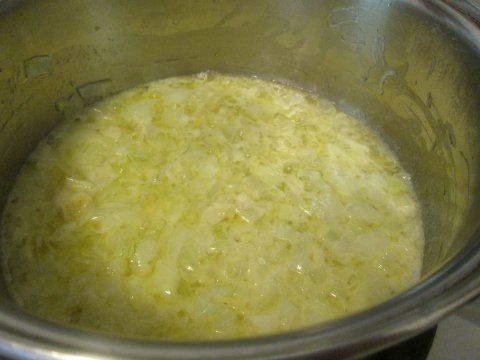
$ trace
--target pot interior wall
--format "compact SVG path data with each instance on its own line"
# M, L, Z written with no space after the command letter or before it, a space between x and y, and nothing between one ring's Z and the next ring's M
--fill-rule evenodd
M480 146L478 116L480 108L480 68L479 53L468 36L454 32L454 26L442 25L434 15L438 9L432 5L430 15L408 1L247 1L137 1L49 0L39 1L5 2L0 8L0 161L0 204L4 202L16 173L36 144L62 117L111 93L159 78L208 70L256 75L287 81L336 101L338 105L370 124L390 144L413 179L422 206L426 236L424 273L429 274L464 247L478 228Z

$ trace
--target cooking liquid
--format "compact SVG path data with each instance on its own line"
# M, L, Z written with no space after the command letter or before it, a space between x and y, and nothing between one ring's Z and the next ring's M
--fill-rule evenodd
M253 78L204 73L195 76L172 78L155 82L116 95L59 125L33 152L16 179L4 212L2 227L3 268L12 298L25 310L55 320L119 334L168 339L206 339L243 337L289 330L341 317L385 301L417 281L420 275L423 246L423 230L418 206L409 177L382 141L361 122L337 110L332 103L290 87Z

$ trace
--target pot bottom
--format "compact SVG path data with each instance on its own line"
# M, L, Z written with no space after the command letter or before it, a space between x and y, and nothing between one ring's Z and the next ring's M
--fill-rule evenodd
M428 356L434 340L437 328L436 326L428 330L401 343L383 350L377 353L364 358L358 360L426 360Z

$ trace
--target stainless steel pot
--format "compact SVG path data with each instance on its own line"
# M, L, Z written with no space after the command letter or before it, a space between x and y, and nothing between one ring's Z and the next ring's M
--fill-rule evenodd
M407 338L429 327L480 292L480 39L478 5L461 1L413 0L262 0L163 1L147 0L56 0L28 1L0 0L0 203L4 202L15 175L29 152L63 115L108 94L154 79L212 69L223 72L250 74L289 81L333 100L341 107L370 123L390 144L412 176L422 206L427 240L422 281L416 286L374 309L334 322L280 335L237 341L193 343L170 343L114 337L52 323L24 313L10 301L4 287L0 287L0 353L13 357L35 359L89 359L93 358L168 359L332 358L351 358L363 355Z

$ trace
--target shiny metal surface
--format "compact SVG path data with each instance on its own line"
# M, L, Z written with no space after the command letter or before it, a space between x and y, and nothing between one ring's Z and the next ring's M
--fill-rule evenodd
M329 324L281 335L249 340L203 343L165 343L112 337L51 323L23 313L12 304L3 289L0 304L0 353L14 357L36 359L112 359L179 359L318 358L353 358L399 341L424 330L480 292L480 122L480 31L475 20L480 18L473 5L465 7L460 1L412 0L302 0L130 1L126 0L0 1L0 204L4 201L16 173L35 144L65 115L106 95L154 79L206 70L257 75L289 82L336 101L339 106L366 121L387 140L411 174L422 206L427 240L423 280L418 286L371 310Z

